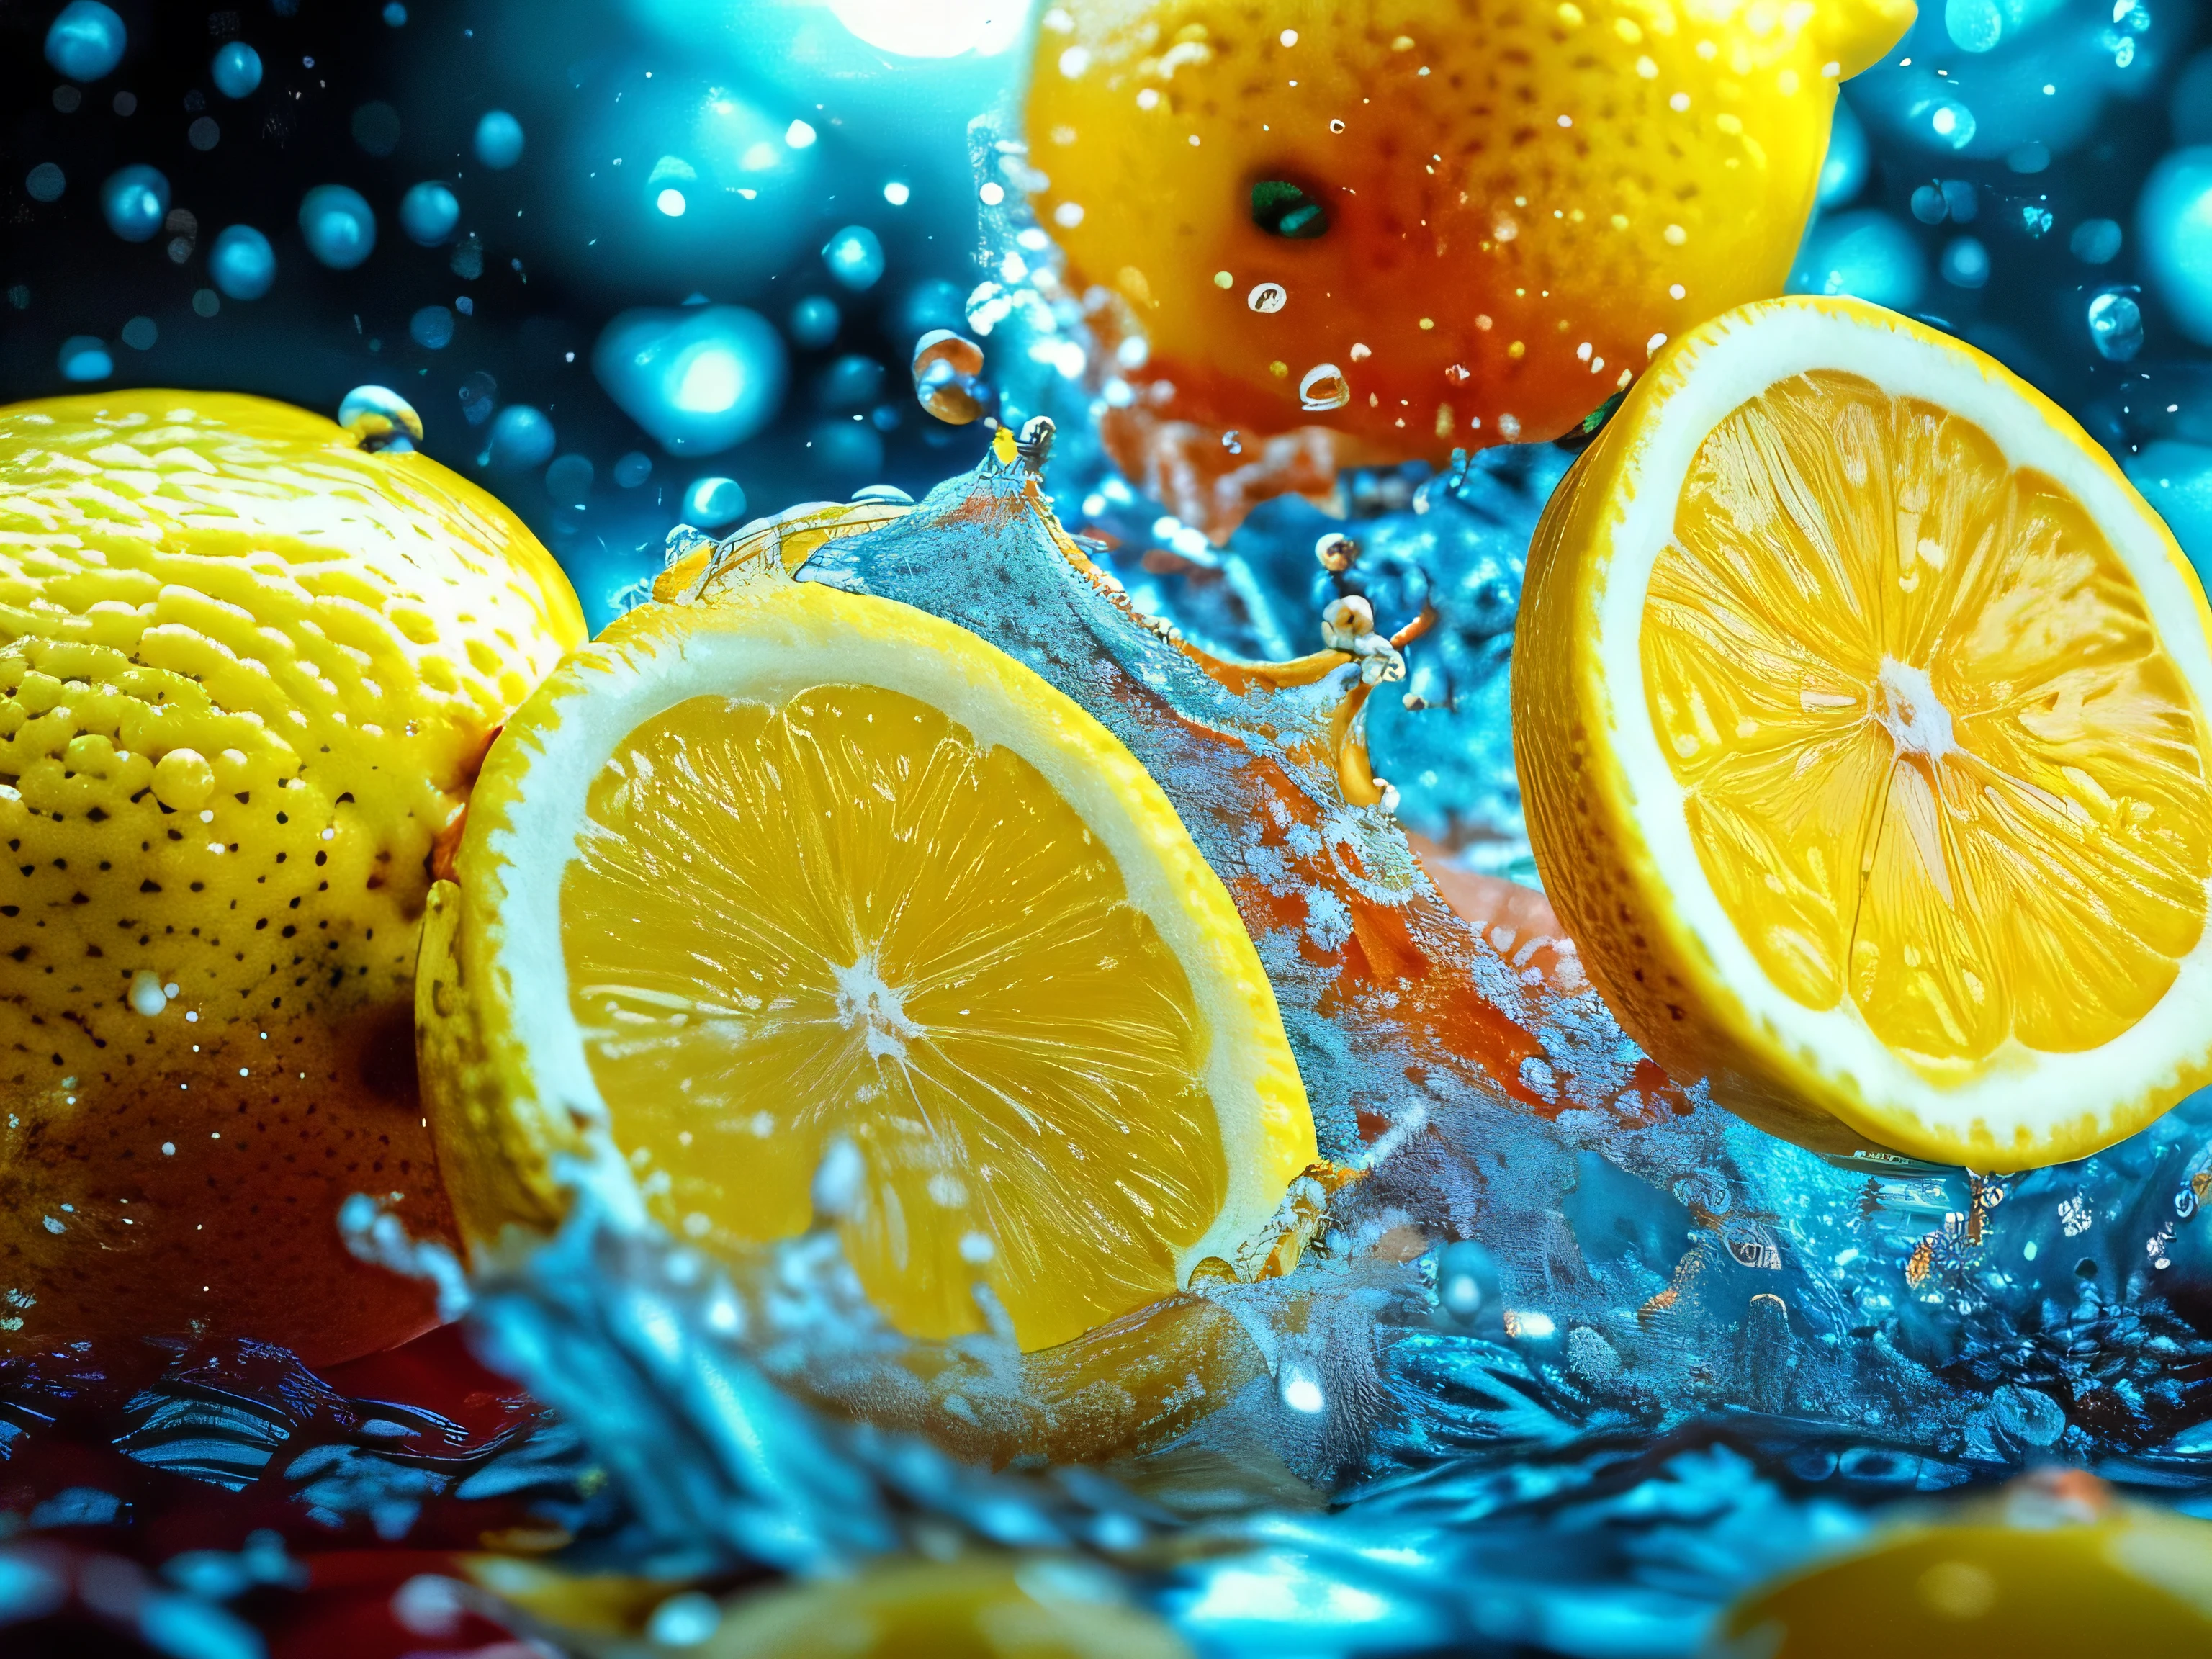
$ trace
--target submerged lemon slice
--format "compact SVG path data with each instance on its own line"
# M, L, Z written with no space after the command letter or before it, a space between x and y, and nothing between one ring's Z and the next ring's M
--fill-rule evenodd
M1316 1155L1312 1122L1267 977L1230 899L1158 787L1115 737L1047 682L973 635L903 605L790 580L768 542L747 572L698 604L649 604L569 659L510 722L478 781L455 872L427 937L422 985L426 1065L463 1225L477 1237L559 1211L555 1165L561 1152L617 1152L650 1210L679 1235L728 1249L799 1233L811 1221L822 1173L862 1285L899 1328L929 1338L986 1328L994 1296L1024 1349L1056 1344L1177 1290L1206 1257L1237 1258Z
M1538 533L1516 664L1516 719L1535 850L1557 908L1622 1024L1678 1077L1710 1079L1723 1102L1812 1146L1881 1147L1990 1169L2077 1158L2136 1128L2212 1075L2211 623L2202 589L2167 532L2100 450L2060 410L1972 348L1856 301L1789 300L1750 306L1686 337L1641 381L1554 500Z

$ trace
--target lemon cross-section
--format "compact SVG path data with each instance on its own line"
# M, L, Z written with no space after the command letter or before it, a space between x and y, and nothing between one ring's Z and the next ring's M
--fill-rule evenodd
M2212 856L2212 792L2195 703L2127 568L2081 503L2047 474L2012 465L1981 428L1923 399L1892 396L1858 375L1831 369L1787 380L1735 409L1701 445L1651 581L1642 632L1646 694L1707 877L1767 975L1806 1007L1829 1008L1847 997L1885 1042L1933 1081L1973 1075L2009 1037L2045 1052L2094 1049L2133 1027L2166 994L2203 933Z
M939 1338L989 1328L1001 1309L1024 1349L1060 1343L1179 1289L1206 1256L1237 1259L1316 1155L1310 1117L1265 974L1231 902L1158 786L1114 737L1042 678L968 632L902 605L792 581L769 560L748 580L702 604L647 605L569 661L509 725L480 780L459 859L460 977L501 1096L486 1133L483 1105L447 1114L465 1225L480 1238L496 1230L497 1207L471 1209L468 1170L488 1140L556 1146L569 1117L617 1158L651 1213L679 1236L725 1252L800 1233L826 1205L870 1297L908 1334Z
M2212 606L2172 536L2106 454L2062 410L1973 347L1863 301L1801 296L1741 307L1668 346L1561 484L1535 534L1514 659L1516 743L1538 866L1586 969L1628 1031L1668 1070L1765 1127L1829 1152L1899 1152L1984 1170L2017 1170L2084 1156L2136 1130L2212 1077Z

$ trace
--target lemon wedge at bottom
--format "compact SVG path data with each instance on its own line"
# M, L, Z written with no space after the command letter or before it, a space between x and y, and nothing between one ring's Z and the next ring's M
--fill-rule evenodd
M558 1217L562 1155L616 1157L651 1213L679 1237L732 1252L804 1231L826 1181L853 1264L872 1301L907 1334L936 1339L988 1328L994 1297L1024 1350L1060 1343L1181 1289L1200 1261L1247 1254L1316 1151L1311 1118L1267 978L1230 898L1155 781L1109 731L1041 678L972 634L904 605L789 579L769 540L703 601L647 604L568 658L509 722L476 783L468 823L428 930L417 994L426 1083L461 1224L475 1241Z
M1534 544L1513 667L1516 735L1534 852L1559 916L1620 1024L1677 1078L1710 1079L1716 1098L1776 1131L1823 1150L1887 1149L1990 1170L2080 1158L2140 1127L2212 1076L2212 611L2172 538L2108 457L2063 412L1987 356L1948 337L1858 301L1798 298L1748 305L1685 335L1638 382L1547 507Z

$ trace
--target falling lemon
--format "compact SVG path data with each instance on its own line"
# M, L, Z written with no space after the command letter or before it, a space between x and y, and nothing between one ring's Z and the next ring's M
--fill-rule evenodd
M584 629L577 600L550 556L498 502L418 453L370 453L329 420L256 398L139 390L0 409L0 836L10 854L0 879L0 1097L8 1116L0 1156L0 1343L21 1347L104 1336L256 1335L327 1363L406 1338L432 1318L422 1288L347 1256L334 1218L350 1193L374 1193L429 1237L451 1226L415 1085L410 1024L415 951L434 842L456 819L492 732Z
M771 539L741 545L698 593L638 609L567 661L509 722L478 781L449 889L426 942L420 1006L434 1119L465 1233L478 1241L561 1213L560 1160L616 1153L652 1212L679 1236L732 1252L804 1231L819 1208L835 1215L863 1286L898 1328L926 1338L987 1328L1000 1308L1024 1349L1058 1344L1181 1289L1200 1262L1246 1252L1316 1154L1314 1130L1267 979L1231 900L1156 782L1115 738L1066 695L971 633L902 605L790 580Z
M1515 730L1535 854L1559 914L1620 1023L1677 1078L1708 1079L1724 1104L1816 1148L1883 1148L1982 1169L2018 1169L2081 1157L2136 1129L2212 1076L2212 612L2174 540L2108 457L2063 412L1985 356L1948 337L1857 301L1798 299L1750 305L1686 336L1640 380L1548 507L1535 539L1515 659Z
M1453 447L1549 438L1570 429L1643 369L1662 343L1735 305L1780 293L1814 201L1838 82L1875 63L1913 21L1911 0L1728 0L1684 9L1663 0L1581 0L1491 8L1441 7L1415 0L1230 5L1217 0L1065 0L1042 20L1027 107L1028 168L1017 173L1136 393L1109 408L1105 429L1122 463L1189 520L1221 531L1258 495L1327 484L1327 461L1446 458Z

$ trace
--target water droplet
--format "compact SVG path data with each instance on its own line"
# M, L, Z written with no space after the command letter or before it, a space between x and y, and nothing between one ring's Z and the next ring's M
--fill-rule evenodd
M126 322L120 332L124 343L135 349L142 351L150 349L159 340L159 326L151 317L141 315L133 317Z
M824 296L808 296L799 301L793 307L788 319L788 331L793 342L803 349L817 349L830 343L836 337L842 319L836 303Z
M1954 149L1962 149L1972 142L1977 130L1976 119L1969 108L1954 100L1946 99L1917 107L1924 117L1928 129L1938 142Z
M170 202L170 188L165 175L149 165L138 164L125 167L109 176L102 185L101 198L103 214L112 233L122 240L134 243L149 240L160 229Z
M187 130L187 142L193 149L204 153L213 150L220 143L221 131L218 124L210 118L203 116L191 122Z
M453 191L442 183L426 181L412 186L403 198L398 212L401 228L410 240L423 246L440 246L450 239L458 225L460 206Z
M33 167L26 176L25 191L35 202L48 203L57 200L64 193L66 180L63 169L54 163L47 162Z
M423 427L417 411L402 397L383 386L362 385L352 389L342 402L337 412L337 424L356 436L362 448L374 452L410 449L423 438Z
M45 41L46 59L58 72L76 82L95 82L114 70L124 53L128 35L122 20L113 9L96 0L70 0L50 25Z
M744 307L716 305L670 309L639 308L619 313L603 330L592 355L593 371L612 400L673 454L718 453L753 435L773 417L781 402L787 378L787 356L781 339L766 319Z
M381 13L382 19L388 27L398 28L404 27L408 21L409 14L406 6L398 0L389 0Z
M450 343L455 331L454 314L447 307L434 305L422 307L415 312L410 320L410 336L419 344L431 350L441 349Z
M595 470L588 457L572 453L559 457L548 467L545 481L549 496L558 504L565 506L581 506L588 500L595 477Z
M821 422L809 431L810 456L821 471L836 478L848 480L878 474L883 466L884 453L881 437L872 426L850 418Z
M328 184L312 187L302 198L298 216L299 227L312 254L320 263L335 270L350 270L362 264L374 250L376 236L375 216L361 194L345 185Z
M700 1591L688 1591L670 1597L655 1608L647 1624L647 1638L654 1644L674 1648L695 1647L704 1644L719 1629L722 1618L720 1607L712 1596Z
M1248 307L1253 313L1271 313L1282 310L1287 302L1287 291L1281 284L1272 282L1264 282L1253 287L1248 294Z
M495 109L486 112L479 120L474 131L473 148L477 160L489 168L501 171L513 167L520 160L525 149L525 134L520 122L508 112Z
M217 91L228 99L240 100L247 97L259 87L263 77L263 63L256 49L244 42L234 41L219 47L210 64L210 78Z
M489 453L491 465L500 469L530 470L546 462L556 447L556 436L553 423L538 410L529 404L512 404L501 410L492 422Z
M96 337L76 336L64 340L58 354L57 365L64 378L73 382L87 382L105 379L112 373L112 360L104 342Z
M222 231L215 240L209 255L210 278L224 296L248 301L264 295L273 284L276 267L272 246L263 233L251 226L233 225Z
M977 343L947 329L937 329L923 336L917 341L911 368L917 399L936 418L956 426L978 420L996 407L996 392L981 379L985 356Z
M653 468L651 459L641 452L631 451L619 458L611 472L617 486L625 489L636 488L648 479Z
M2113 289L2094 295L2087 309L2087 319L2093 343L2100 356L2111 362L2130 362L2138 354L2144 342L2144 328L2140 307L2134 289Z
M149 1018L160 1015L166 1008L168 1000L157 975L150 969L141 969L134 974L129 990L129 1000L135 1012Z
M885 374L881 363L862 353L850 353L837 358L816 380L816 400L822 408L832 410L845 410L872 404L879 396Z
M874 233L865 226L848 226L834 234L822 249L822 257L832 278L841 285L854 291L866 290L882 276L885 263L882 245Z
M1320 411L1342 408L1349 403L1352 395L1348 380L1341 369L1333 363L1323 362L1308 369L1299 382L1298 391L1302 410Z

